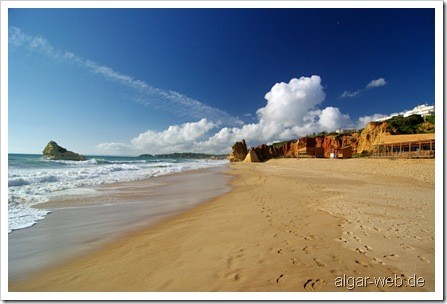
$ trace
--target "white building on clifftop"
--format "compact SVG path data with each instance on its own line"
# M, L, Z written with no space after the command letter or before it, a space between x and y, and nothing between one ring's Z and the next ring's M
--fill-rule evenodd
M401 115L405 117L416 114L419 115L423 116L427 116L435 113L435 109L434 105L423 104L417 106L411 110L405 111L398 113L394 113L387 117L380 118L374 121L379 122L384 121L389 119L395 116Z

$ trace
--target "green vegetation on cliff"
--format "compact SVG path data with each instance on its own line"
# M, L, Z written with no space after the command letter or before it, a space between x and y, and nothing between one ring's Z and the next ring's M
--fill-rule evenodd
M420 115L415 114L407 117L401 115L395 116L387 120L386 119L387 127L387 131L394 135L401 134L407 134L430 133L434 133L435 129L434 122L434 114L426 117L425 119Z

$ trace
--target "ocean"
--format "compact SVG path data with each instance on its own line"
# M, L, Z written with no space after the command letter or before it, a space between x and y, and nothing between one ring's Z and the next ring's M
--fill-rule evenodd
M124 157L104 156L87 156L88 160L82 161L49 160L43 159L42 155L22 154L8 154L8 197L9 233L15 230L27 228L44 219L50 211L33 208L36 204L47 202L51 196L57 195L63 190L70 190L70 194L77 193L82 194L88 187L117 182L140 180L172 173L221 166L229 162L225 160L214 160L202 159L198 160L182 159Z

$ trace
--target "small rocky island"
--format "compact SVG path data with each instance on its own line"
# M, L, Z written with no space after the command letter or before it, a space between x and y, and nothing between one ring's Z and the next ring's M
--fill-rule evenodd
M54 141L50 141L46 146L44 150L43 151L43 158L45 159L58 160L65 160L82 161L86 160L86 157L77 153L68 150L60 146L55 142Z

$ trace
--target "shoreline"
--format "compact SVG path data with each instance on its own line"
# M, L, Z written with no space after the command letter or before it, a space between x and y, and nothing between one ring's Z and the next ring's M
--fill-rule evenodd
M28 228L13 231L8 235L9 265L9 278L17 280L26 278L29 273L39 272L49 267L53 267L98 249L106 244L135 231L152 226L168 218L173 217L196 205L204 203L213 197L231 190L228 183L229 178L224 172L226 166L215 167L174 173L137 181L111 183L95 187L87 187L81 191L62 191L57 195L52 196L48 202L32 206L38 209L43 209L52 211L43 220ZM198 196L196 189L201 189ZM206 184L207 180L215 182Z
M356 160L277 159L264 163L230 164L229 173L236 176L231 182L233 190L146 229L130 233L98 250L60 266L45 270L24 281L9 282L9 291L299 291L434 291L434 160ZM398 277L407 282L414 275L424 278L425 286L379 286L375 284L364 286L336 286L335 280L340 277Z

